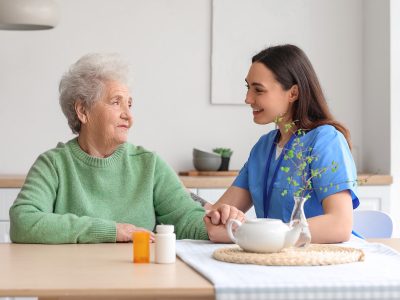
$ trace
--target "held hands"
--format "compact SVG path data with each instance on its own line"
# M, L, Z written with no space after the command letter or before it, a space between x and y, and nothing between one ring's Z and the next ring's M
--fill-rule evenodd
M230 243L231 241L227 233L226 227L226 223L231 219L236 219L242 222L245 220L245 216L243 212L237 209L236 207L224 204L214 209L207 211L205 216L204 220L209 237L212 242L226 243Z
M128 242L132 241L132 233L138 231L143 231L150 232L150 241L154 243L154 233L144 228L138 227L135 226L131 224L121 223L117 223L116 226L117 231L117 235L116 242Z

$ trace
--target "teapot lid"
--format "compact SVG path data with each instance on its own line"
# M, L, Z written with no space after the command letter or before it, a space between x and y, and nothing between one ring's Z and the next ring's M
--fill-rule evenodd
M255 218L253 219L248 219L244 222L246 223L255 224L264 223L275 224L279 224L283 223L280 219L266 218Z
M264 225L268 226L269 229L274 230L285 230L285 231L290 229L290 227L281 220L280 219L264 218L259 218L255 219L249 219L245 221L245 224L247 224L251 226L255 226L257 225L264 226Z

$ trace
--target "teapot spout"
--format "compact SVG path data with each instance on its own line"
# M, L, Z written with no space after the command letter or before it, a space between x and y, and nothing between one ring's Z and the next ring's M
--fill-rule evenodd
M286 234L284 247L286 248L287 247L294 246L298 240L300 236L301 230L302 227L300 223L295 223L291 228Z

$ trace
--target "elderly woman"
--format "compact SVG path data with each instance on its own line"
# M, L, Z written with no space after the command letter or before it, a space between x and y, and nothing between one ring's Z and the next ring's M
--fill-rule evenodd
M130 241L133 231L152 231L156 224L173 224L178 238L207 239L218 241L226 240L225 228L207 223L207 229L203 220L204 210L201 206L192 200L174 172L160 157L144 148L127 143L128 132L133 122L131 110L132 100L127 84L128 70L125 64L115 55L90 54L79 59L62 78L59 86L61 107L73 132L79 136L65 143L59 143L57 147L40 155L28 173L24 186L10 210L11 227L10 231L11 241L18 243L86 243L125 242ZM238 218L242 217L240 211Z

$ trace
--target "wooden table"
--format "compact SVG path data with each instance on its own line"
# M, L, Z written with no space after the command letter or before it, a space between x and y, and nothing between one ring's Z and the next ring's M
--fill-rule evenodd
M43 245L0 244L0 296L37 296L41 299L111 299L123 298L142 299L214 299L213 285L179 259L174 264L167 265L153 264L135 264L131 263L132 253L132 244ZM400 251L400 239L371 239L370 242L380 242Z
M36 245L30 244L0 244L0 296L35 296L41 299L81 299L85 298L100 299L132 298L137 299L214 299L214 290L213 285L179 259L173 264L132 264L132 243L127 244Z
M394 249L399 252L400 252L400 238L394 238L390 239L368 239L369 242L373 242L380 243L384 244Z

